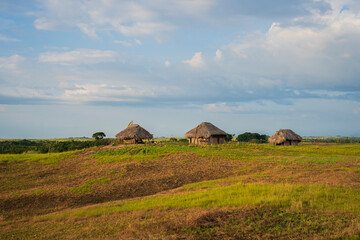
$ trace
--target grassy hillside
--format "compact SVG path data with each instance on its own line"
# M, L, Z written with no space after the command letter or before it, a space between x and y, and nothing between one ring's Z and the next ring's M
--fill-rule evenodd
M108 146L63 153L37 154L0 154L0 239L77 239L81 238L100 239L301 239L329 239L334 238L359 239L360 230L360 144L326 144L291 146L286 147L263 144L231 144L211 146L197 146L173 144L157 144L159 145Z

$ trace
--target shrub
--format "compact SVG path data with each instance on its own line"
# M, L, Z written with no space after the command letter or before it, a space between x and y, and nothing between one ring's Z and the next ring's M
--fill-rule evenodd
M260 135L259 133L255 133L245 132L245 133L238 135L237 140L241 142L249 142L262 143L266 143L268 140L269 136L265 135Z

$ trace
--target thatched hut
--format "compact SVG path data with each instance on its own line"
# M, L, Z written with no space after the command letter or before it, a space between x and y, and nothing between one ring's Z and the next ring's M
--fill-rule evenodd
M117 134L115 135L118 140L122 141L126 141L132 143L142 143L144 139L148 139L149 140L153 138L153 135L151 134L146 130L137 124L129 124L128 127Z
M185 138L188 138L190 144L221 144L225 143L225 139L227 135L227 133L208 122L204 122L200 124L195 128L189 131L185 134Z
M289 129L280 129L272 136L268 139L269 142L278 145L287 145L285 146L292 145L297 145L302 141L302 137L296 134L296 133Z

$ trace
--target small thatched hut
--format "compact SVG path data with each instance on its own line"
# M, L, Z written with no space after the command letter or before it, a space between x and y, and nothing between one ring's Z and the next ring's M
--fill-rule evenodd
M302 137L296 134L296 133L289 129L280 129L272 136L268 139L269 142L278 145L287 145L285 146L292 145L298 145L298 143L302 141Z
M200 124L195 128L189 131L185 134L185 138L189 138L189 143L192 144L221 144L225 143L225 139L227 135L227 133L208 122L204 122Z
M128 127L117 134L115 135L118 140L123 141L125 140L126 141L133 143L142 143L144 139L148 139L149 140L153 138L153 135L151 134L146 130L137 124L129 124Z

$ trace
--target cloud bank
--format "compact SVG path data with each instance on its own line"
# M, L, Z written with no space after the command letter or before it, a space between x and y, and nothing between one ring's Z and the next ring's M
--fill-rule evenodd
M182 111L184 118L187 112L198 111L205 116L232 116L260 116L276 123L280 118L292 120L300 119L309 121L315 119L322 120L332 118L345 121L359 119L360 85L360 47L360 2L353 0L334 0L248 1L192 0L178 1L153 0L119 1L111 0L101 1L39 0L36 8L27 11L24 23L1 18L0 41L2 42L0 60L0 94L1 114L7 113L11 106L71 106L94 106L128 108L140 108L151 112L157 109L175 109ZM341 112L345 117L335 116L334 111ZM248 122L256 122L254 118L249 117ZM21 29L29 23L31 28ZM12 30L18 24L17 32Z

